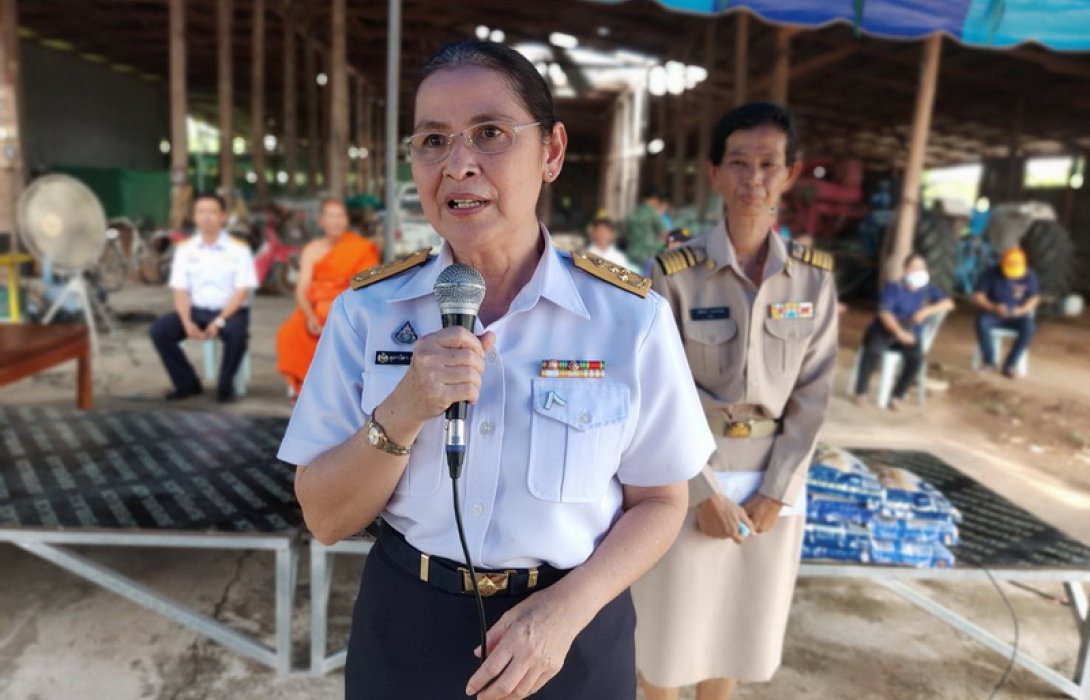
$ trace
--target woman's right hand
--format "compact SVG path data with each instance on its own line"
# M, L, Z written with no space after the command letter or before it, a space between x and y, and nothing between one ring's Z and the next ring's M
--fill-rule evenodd
M730 539L739 544L745 542L741 532L740 524L744 524L749 529L749 533L755 533L756 529L743 508L721 494L717 493L697 505L696 510L697 525L700 532L711 537L722 539Z
M450 327L420 338L416 342L408 371L391 395L381 404L383 416L396 423L419 426L442 413L452 404L459 401L477 402L485 366L485 354L495 345L495 335L489 332L478 338L462 327ZM383 422L384 428L389 432L392 427Z

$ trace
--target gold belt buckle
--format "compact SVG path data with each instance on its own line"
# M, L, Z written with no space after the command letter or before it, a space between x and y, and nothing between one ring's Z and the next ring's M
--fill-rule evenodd
M726 424L724 432L724 436L730 438L749 438L752 434L752 425L750 421L731 421Z
M477 586L482 597L490 597L501 591L506 591L508 588L511 571L499 573L478 573L476 576ZM459 567L463 577L463 593L469 593L473 592L473 581L468 570L464 568Z

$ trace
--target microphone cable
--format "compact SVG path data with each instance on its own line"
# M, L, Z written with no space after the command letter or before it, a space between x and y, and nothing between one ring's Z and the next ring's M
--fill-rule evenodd
M463 453L447 453L448 466L451 470L452 498L457 530L461 546L469 573L477 609L481 643L481 663L485 661L488 655L487 634L487 626L482 598L477 579L477 575L469 551L462 518L458 489L458 477L453 476L456 467L453 462L461 459ZM461 465L457 465L460 472Z

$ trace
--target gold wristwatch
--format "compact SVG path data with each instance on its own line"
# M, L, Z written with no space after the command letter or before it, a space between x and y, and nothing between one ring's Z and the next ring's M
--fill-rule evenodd
M403 446L396 443L389 439L383 427L371 417L365 425L365 433L367 441L369 444L387 453L399 456L405 456L410 454L412 446Z

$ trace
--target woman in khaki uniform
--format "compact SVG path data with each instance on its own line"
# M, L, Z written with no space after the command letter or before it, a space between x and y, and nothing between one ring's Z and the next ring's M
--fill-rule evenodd
M795 135L788 112L775 104L751 103L732 110L716 126L707 174L726 205L726 220L704 236L657 257L653 285L669 302L683 336L687 356L718 449L702 472L690 482L690 511L681 535L659 564L632 588L637 611L637 664L648 700L676 699L679 687L697 683L697 700L726 700L738 681L767 681L777 669L798 566L805 518L805 476L819 428L825 417L835 364L837 333L836 297L830 256L783 240L773 231L779 199L798 176Z

